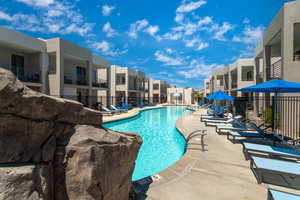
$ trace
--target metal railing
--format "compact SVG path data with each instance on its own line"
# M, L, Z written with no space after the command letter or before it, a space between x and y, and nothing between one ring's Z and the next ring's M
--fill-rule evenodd
M96 82L96 80L92 81L92 86L95 87L104 88L108 88L108 84L106 80L100 79L99 78Z
M268 130L270 133L274 133L283 137L287 140L291 140L291 141L300 139L300 96L272 96L268 95L263 96L245 97L241 97L235 98L235 100L231 106L231 111L236 115L241 115L245 117L245 119L253 120L259 123L264 123L265 127L273 127Z
M294 61L300 61L300 55L294 55L293 58Z
M38 73L34 73L36 74L28 74L22 75L18 75L17 78L23 82L28 82L37 83L41 83L40 74Z
M270 79L281 79L282 77L282 59L281 59L276 62L272 64L271 68L271 72Z

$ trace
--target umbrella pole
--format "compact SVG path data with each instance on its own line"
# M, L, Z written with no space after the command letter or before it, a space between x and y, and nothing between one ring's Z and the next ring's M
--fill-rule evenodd
M274 96L272 98L272 130L273 134L275 130L275 125L277 110L276 102L278 95L277 91Z

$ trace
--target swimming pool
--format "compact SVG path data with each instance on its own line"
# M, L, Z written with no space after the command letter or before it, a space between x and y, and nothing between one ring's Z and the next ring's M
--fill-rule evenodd
M132 180L135 181L159 173L179 160L184 153L185 139L175 127L177 119L181 116L192 112L193 111L188 110L181 106L169 106L161 108L143 111L137 116L132 118L113 122L105 123L103 125L108 128L116 131L137 133L143 138L143 142L137 158Z

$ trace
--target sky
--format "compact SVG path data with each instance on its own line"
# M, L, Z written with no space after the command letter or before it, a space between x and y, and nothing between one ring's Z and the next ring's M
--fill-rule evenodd
M286 0L126 0L0 0L0 26L5 26L33 37L49 39L48 38L60 37L89 49L98 55L107 58L113 64L136 69L145 72L151 78L163 80L180 87L202 88L204 79L208 77L213 69L226 66L241 58L250 58L257 43L261 40L263 32Z

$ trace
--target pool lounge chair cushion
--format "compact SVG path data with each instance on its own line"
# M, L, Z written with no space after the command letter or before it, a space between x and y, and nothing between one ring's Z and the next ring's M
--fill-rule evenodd
M270 189L268 191L268 200L300 200L300 196L298 195L293 194L289 193L276 190Z
M238 116L234 117L226 119L222 120L224 119L216 120L204 120L206 126L209 124L207 123L212 124L210 123L215 124L222 123L224 124L237 123L238 121L239 120L243 117L241 116Z
M250 167L256 178L259 184L264 183L282 186L285 187L296 189L300 190L300 163L285 161L267 158L263 158L259 157L251 156L251 160Z
M274 155L279 156L293 158L300 159L300 153L293 149L279 147L267 145L257 144L244 142L243 145L243 151L245 155L246 159L249 159L251 153L250 152L266 153L267 154L270 156Z

